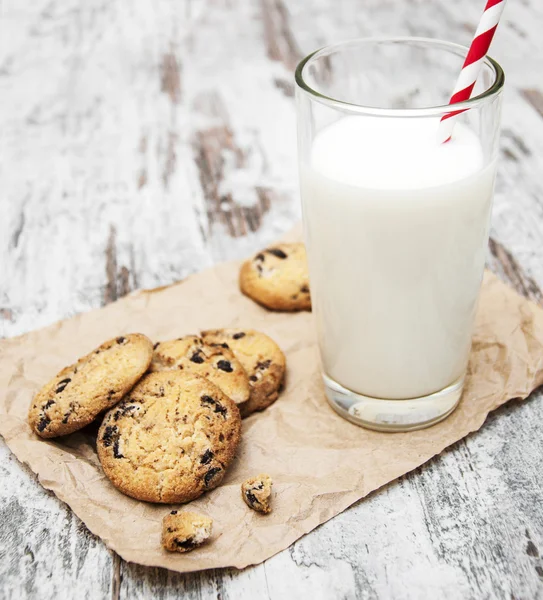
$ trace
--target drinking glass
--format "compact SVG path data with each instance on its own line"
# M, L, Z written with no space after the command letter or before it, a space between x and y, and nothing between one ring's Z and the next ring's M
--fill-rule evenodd
M295 70L300 183L312 298L326 395L332 407L342 416L359 425L385 431L404 431L432 425L448 416L460 401L466 373L479 292L483 275L498 150L503 69L487 56L470 100L455 105L454 128L451 145L442 150L438 135L440 119L451 112L448 100L468 49L456 44L425 38L382 38L347 41L323 48L304 58ZM420 161L411 151L430 130L435 132L435 148L429 141ZM438 152L451 152L451 159L433 164ZM456 178L460 162L472 173Z

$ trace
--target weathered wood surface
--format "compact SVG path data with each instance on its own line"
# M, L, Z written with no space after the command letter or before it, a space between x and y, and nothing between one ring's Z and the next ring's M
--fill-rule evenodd
M380 34L426 35L468 42L479 15L479 1L368 0L137 0L2 0L0 11L0 335L12 336L111 301L136 288L164 285L223 259L242 256L287 230L299 217L297 186L292 70L298 59L313 48L342 38ZM543 483L542 402L538 393L531 400L499 409L481 430L420 469L370 496L262 565L242 571L208 572L184 576L125 563L111 553L0 444L0 598L188 598L193 599L316 598L543 598ZM521 292L536 301L542 301L543 184L540 175L543 152L543 37L543 8L538 0L510 2L492 50L509 77L503 116L502 162L497 188L489 259L491 266Z

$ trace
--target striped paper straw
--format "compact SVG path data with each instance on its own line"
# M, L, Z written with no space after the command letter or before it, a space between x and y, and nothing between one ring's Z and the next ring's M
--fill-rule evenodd
M470 99L472 93L483 64L484 59L490 46L507 0L488 0L467 55L449 103L450 105ZM440 142L446 142L450 140L454 126L454 117L466 109L446 113L441 119L438 136Z

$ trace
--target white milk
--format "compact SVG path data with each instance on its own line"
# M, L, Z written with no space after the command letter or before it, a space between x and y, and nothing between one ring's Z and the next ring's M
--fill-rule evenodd
M485 168L481 145L474 132L457 122L452 140L443 146L436 143L437 119L346 117L320 131L313 142L310 164L301 164L301 184L313 303L316 318L324 373L346 388L367 396L392 399L416 398L442 389L464 376L477 301L484 265L496 163Z

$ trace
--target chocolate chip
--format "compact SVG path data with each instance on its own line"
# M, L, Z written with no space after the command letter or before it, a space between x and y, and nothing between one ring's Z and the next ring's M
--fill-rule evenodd
M114 442L113 447L113 454L116 459L124 458L124 455L120 452L119 447L119 441L117 438Z
M227 349L229 349L229 345L226 343L222 343L221 342L220 347Z
M265 259L265 257L263 253L260 253L255 256L255 260L262 261L266 260Z
M213 458L214 454L211 450L207 449L201 458L200 463L203 464L209 464Z
M71 415L71 411L69 411L64 414L62 421L63 424L67 424L70 416Z
M220 442L224 441L224 436L221 432L219 435L219 441L222 441Z
M37 426L37 430L40 432L43 432L45 428L49 425L51 421L48 417L44 416L43 416L39 422Z
M287 254L280 249L278 248L270 248L265 251L281 259L285 259L287 258Z
M167 528L167 532L171 533L175 530L173 528L169 527Z
M229 373L233 372L233 369L230 362L226 360L219 360L217 364L217 367L222 370Z
M158 342L153 345L153 349L156 350L156 349L159 345L159 342Z
M204 360L200 355L200 350L199 350L195 352L190 359L193 362L198 364L202 364L204 361Z
M212 480L221 470L221 468L217 467L213 467L205 474L204 479L204 483L205 487L209 487L210 484Z
M222 404L215 400L211 397L207 395L203 395L201 398L201 402L205 405L214 406L214 412L222 414L224 418L226 418L227 410Z
M262 275L263 270L260 264L258 264L257 267L256 267L259 274L260 275Z
M268 360L259 362L256 365L258 369L263 370L264 370L270 367L271 363L271 361L269 358Z
M307 285L303 285L300 289L301 292L304 293L309 293L310 291L308 286Z
M46 404L43 406L43 410L47 410L51 406L55 404L55 401L51 399L49 400L48 400Z
M172 515L174 515L178 514L178 511L177 510L173 510L169 513Z
M67 386L71 381L71 378L67 378L62 380L57 384L58 386L55 391L57 394L62 392Z
M258 381L258 377L254 375L251 375L249 379L250 379L250 381L254 382Z
M245 492L245 495L250 505L252 506L260 504L258 500L254 494L250 491L249 490Z
M236 333L232 336L233 338L233 339L237 340L242 338L245 337L246 334L243 332L238 332L240 333Z
M131 412L136 410L136 406L128 404L124 402L119 405L117 409L113 415L114 420L117 421L121 417L128 416Z
M105 428L102 438L103 446L108 447L112 445L116 439L118 435L118 426L113 426L107 425Z
M116 340L118 344L121 344L125 342L126 340L126 338L122 336L121 336L116 339Z
M190 549L195 548L197 544L194 542L194 538L190 537L184 540L175 539L174 541L177 547L179 547L185 549Z

